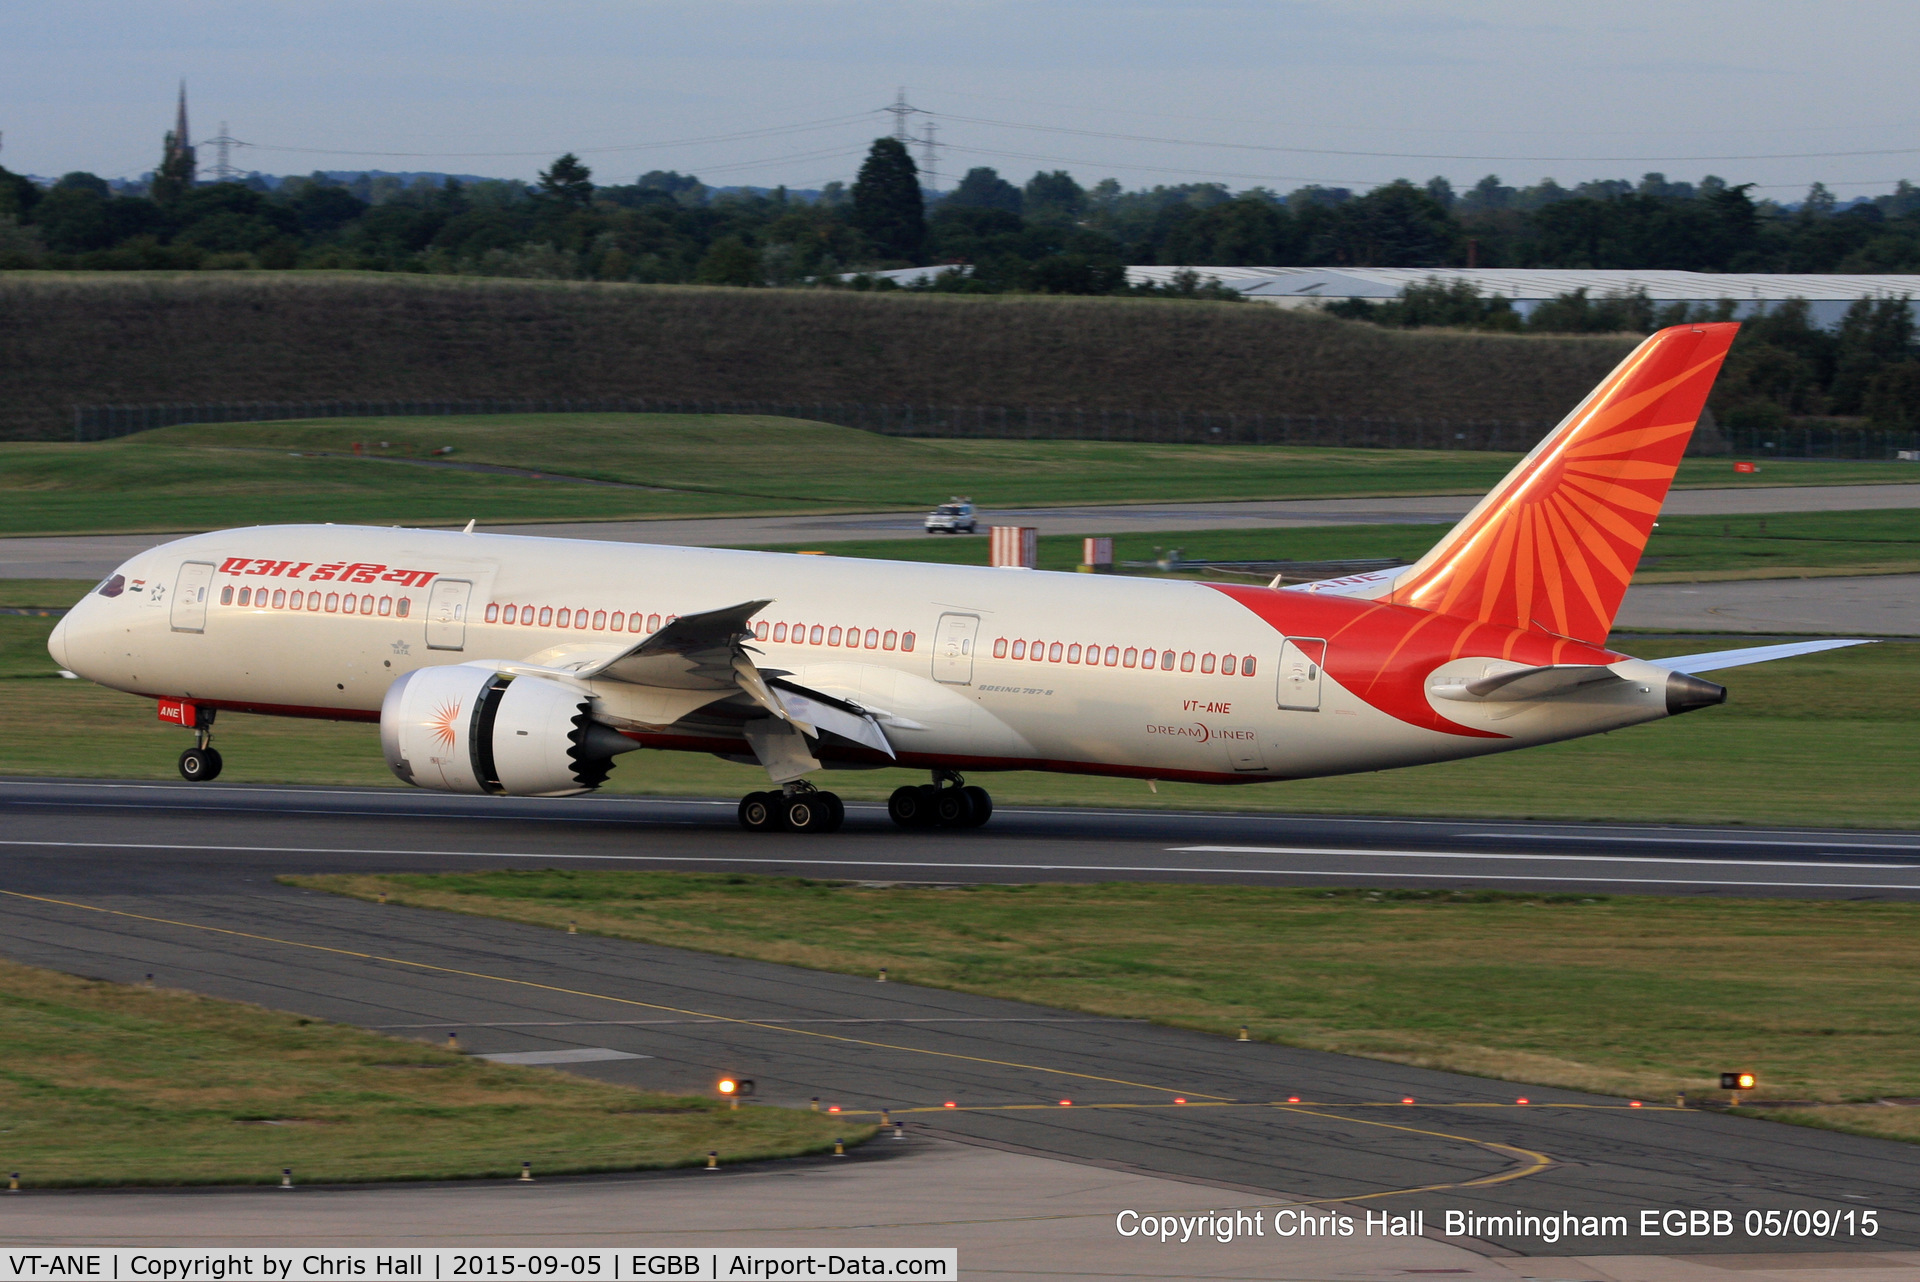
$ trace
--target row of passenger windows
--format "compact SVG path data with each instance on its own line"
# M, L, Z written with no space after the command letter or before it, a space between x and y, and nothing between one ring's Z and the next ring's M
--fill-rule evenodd
M1255 675L1256 657L1205 653L1145 650L1129 647L1074 644L1003 638L994 640L992 651L994 658L1101 666L1171 670L1186 672L1214 673L1216 669L1223 675Z
M868 628L833 626L814 624L760 621L755 628L755 639L784 643L819 645L888 650L914 651L916 644L916 633L912 631L900 632Z
M221 588L220 604L285 610L405 617L410 615L411 602L409 597L361 595L294 590L242 587L237 589L231 585Z
M513 625L550 627L638 633L657 632L664 624L673 622L678 616L640 613L590 611L584 607L575 608L491 603L484 609L485 622Z

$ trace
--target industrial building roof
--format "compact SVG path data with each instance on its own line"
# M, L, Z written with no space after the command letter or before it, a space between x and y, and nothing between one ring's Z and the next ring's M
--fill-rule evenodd
M1178 272L1193 271L1204 280L1212 278L1254 300L1299 304L1315 299L1386 299L1396 297L1404 287L1431 279L1473 281L1484 295L1536 302L1584 288L1592 298L1643 290L1654 302L1734 300L1752 302L1782 301L1797 298L1812 301L1850 302L1862 298L1906 295L1920 299L1920 274L1835 275L1823 274L1698 273L1685 271L1463 268L1196 267L1140 266L1127 268L1129 284L1167 284Z

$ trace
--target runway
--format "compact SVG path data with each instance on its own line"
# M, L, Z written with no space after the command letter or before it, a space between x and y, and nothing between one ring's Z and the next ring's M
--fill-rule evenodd
M870 1119L883 1108L916 1133L1231 1190L1236 1197L1338 1199L1345 1209L1633 1214L1646 1207L1879 1209L1876 1251L1920 1245L1920 1148L1686 1110L1503 1083L902 985L337 898L276 885L278 873L571 865L718 869L943 882L1133 878L1276 884L1476 885L1902 898L1920 896L1920 834L1441 823L1007 809L982 832L900 834L873 808L856 807L840 837L748 836L733 826L730 804L609 798L501 801L371 789L296 789L0 780L0 950L15 960L108 979L179 987L440 1043L454 1030L472 1053L529 1055L606 1081L673 1091L707 1091L722 1072L754 1077L765 1102L833 1107ZM1495 1234L1470 1249L1561 1255L1681 1250L1670 1238L1549 1242ZM1782 1250L1738 1238L1684 1243L1689 1250ZM1822 1239L1798 1249L1865 1246Z
M1110 535L1220 529L1277 529L1348 524L1452 524L1480 499L1478 494L1371 498L1159 503L1025 509L981 509L979 523L1031 525L1047 535ZM923 536L922 511L884 513L529 524L479 527L488 532L685 546L717 546L814 543ZM1920 507L1920 484L1893 483L1857 486L1759 487L1673 490L1665 503L1665 515L1728 515L1750 513L1871 510ZM170 534L74 535L0 539L0 578L101 578L133 555L182 535Z

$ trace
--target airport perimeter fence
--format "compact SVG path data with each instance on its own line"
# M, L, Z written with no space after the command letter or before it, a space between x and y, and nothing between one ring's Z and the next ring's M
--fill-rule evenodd
M1134 442L1287 445L1398 449L1524 451L1532 448L1552 425L1543 423L1321 416L1245 411L1132 410L1043 406L949 406L903 403L810 403L614 397L557 399L503 398L220 402L74 407L74 440L98 441L156 428L188 424L358 417L399 417L613 412L776 416L808 419L894 436L943 438L1092 440ZM1759 458L1888 460L1920 453L1920 431L1892 431L1862 426L1822 423L1768 428L1719 428L1732 453Z

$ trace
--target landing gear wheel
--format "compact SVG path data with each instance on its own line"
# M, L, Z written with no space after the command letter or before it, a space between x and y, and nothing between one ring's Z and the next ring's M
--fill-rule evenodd
M908 785L899 788L891 795L888 804L889 816L897 826L908 829L930 828L934 822L932 811L933 789L927 786Z
M815 791L786 797L782 805L783 825L787 830L799 833L829 832L838 826L834 821L837 815L843 815L845 809L837 804L839 799L831 794Z
M844 822L846 811L843 801L835 794L828 792L818 794L830 808L830 813L827 824L823 827L822 832L834 832L839 830Z
M222 769L223 761L220 753L210 747L197 747L184 750L178 761L178 769L183 778L190 782L207 782L217 778Z
M961 828L974 826L975 805L966 788L955 787L937 790L933 806L934 818L940 827Z
M972 806L972 815L966 827L981 827L990 819L993 812L993 802L989 793L984 789L977 786L967 785L961 791L970 799Z
M739 824L746 830L756 832L772 831L781 826L781 798L779 794L768 792L755 792L747 795L739 802L738 813Z

